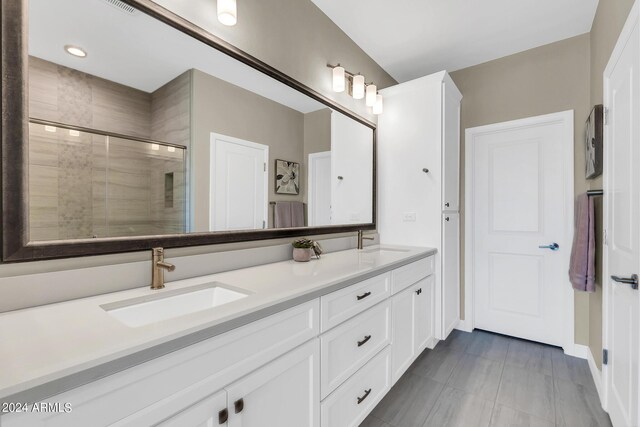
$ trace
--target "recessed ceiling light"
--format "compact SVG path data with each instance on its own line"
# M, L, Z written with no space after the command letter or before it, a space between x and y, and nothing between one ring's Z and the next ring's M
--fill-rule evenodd
M232 26L236 25L237 21L237 7L236 0L217 0L217 12L218 20L224 25L228 26Z
M81 48L77 46L70 45L66 45L64 48L66 52L74 56L82 58L86 57L87 55L86 51L85 51Z

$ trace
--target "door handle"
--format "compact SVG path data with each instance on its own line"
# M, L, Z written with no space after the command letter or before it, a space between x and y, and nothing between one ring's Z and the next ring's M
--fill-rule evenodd
M237 414L243 411L244 407L244 402L242 398L234 402L234 410L236 414Z
M611 278L614 282L626 284L630 284L632 289L637 290L638 288L638 280L639 278L637 274L633 274L630 278L623 278L616 276L611 276Z
M371 294L370 290L369 292L365 292L364 294L360 295L358 295L356 296L358 301L359 301L371 295Z
M540 245L539 248L542 249L549 249L553 251L558 251L560 246L556 243L555 242L548 245Z

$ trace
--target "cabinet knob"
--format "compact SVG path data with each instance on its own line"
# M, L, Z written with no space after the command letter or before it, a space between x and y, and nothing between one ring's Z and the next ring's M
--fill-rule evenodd
M242 398L234 402L234 409L236 414L241 413L244 408L244 402Z
M337 179L339 180L343 180L344 179L343 176L338 176Z
M448 217L445 217L445 219L447 222L450 221L450 217L446 216Z
M423 167L422 172L427 173L429 173L429 169L428 168L424 168Z
M422 289L421 288L415 291L417 295L420 295L422 293Z
M225 424L228 420L228 411L226 408L218 412L218 418L219 424Z
M445 207L449 207L450 205L449 201L448 203L447 201L445 204Z

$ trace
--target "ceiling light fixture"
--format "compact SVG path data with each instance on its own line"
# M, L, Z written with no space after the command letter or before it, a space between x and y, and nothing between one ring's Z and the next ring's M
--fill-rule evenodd
M382 96L377 93L377 86L372 83L365 83L365 77L359 73L355 74L347 70L338 63L337 65L327 64L327 67L332 69L332 87L335 92L342 92L346 89L351 96L355 99L365 99L366 106L372 107L374 114L381 114L383 109L382 102Z
M236 25L237 21L237 7L236 0L217 0L217 16L220 23L227 26L232 26Z
M71 55L82 58L86 57L87 55L86 51L81 48L81 47L70 45L65 45L64 47L65 51Z

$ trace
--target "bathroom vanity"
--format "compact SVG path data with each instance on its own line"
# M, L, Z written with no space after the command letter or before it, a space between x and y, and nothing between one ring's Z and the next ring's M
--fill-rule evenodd
M0 426L181 426L221 425L236 426L357 426L424 349L434 347L434 249L377 246L331 253L309 263L286 261L168 283L164 290L137 289L12 312L0 315L0 336L14 345L1 347L0 398L4 405L29 402L28 412L0 416ZM60 412L32 412L34 402L45 402Z

